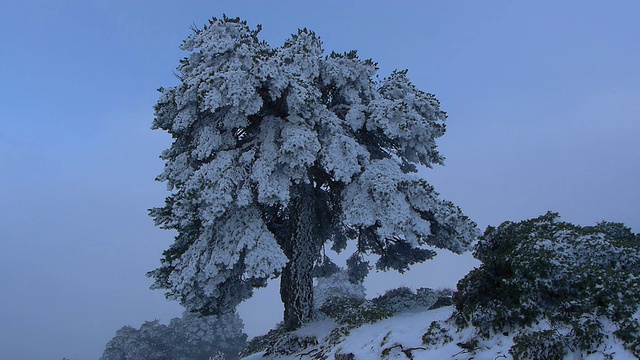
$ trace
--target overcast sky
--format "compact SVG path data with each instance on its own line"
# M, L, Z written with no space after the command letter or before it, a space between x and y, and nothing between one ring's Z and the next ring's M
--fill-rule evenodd
M138 326L145 320L161 319L164 323L181 312L179 305L165 300L161 291L151 291L145 273L158 266L162 251L172 242L172 234L155 228L146 209L163 204L167 188L153 180L163 169L157 155L171 144L168 135L150 129L158 88L178 83L172 72L185 55L178 48L192 24L203 25L211 16L240 16L252 26L263 24L262 39L277 47L300 26L310 28L322 37L326 52L357 49L361 56L379 62L381 78L395 69L409 69L409 76L419 88L436 94L449 116L447 133L439 143L448 164L423 173L444 197L456 203L483 228L503 221L530 218L554 209L566 220L587 226L603 219L622 222L640 232L640 34L638 1L460 1L325 1L270 1L4 0L0 18L0 359L97 359L116 330L126 324ZM377 277L367 282L371 295L401 284L436 287L451 286L475 264L470 258L445 255L405 277ZM250 336L264 331L281 316L276 291L263 291L241 308Z

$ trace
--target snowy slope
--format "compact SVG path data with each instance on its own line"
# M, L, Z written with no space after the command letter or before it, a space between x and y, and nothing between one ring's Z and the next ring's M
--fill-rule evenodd
M335 359L337 354L354 354L353 359L440 359L479 360L512 359L508 351L513 344L513 336L496 336L489 340L480 340L476 351L471 353L458 345L472 339L475 335L473 329L468 329L458 332L449 332L454 340L444 345L431 348L422 344L422 336L433 321L445 320L451 316L453 310L450 306L433 310L411 311L398 314L391 318L354 329L340 342L332 346L327 343L326 339L332 329L337 325L332 321L328 320L311 323L295 333L300 336L315 336L318 340L318 344L286 356L267 356L272 359ZM616 341L611 336L601 348L615 359L627 360L636 358L623 348L622 344ZM565 359L605 359L603 352L589 355L569 354ZM262 352L245 358L245 360L265 359Z

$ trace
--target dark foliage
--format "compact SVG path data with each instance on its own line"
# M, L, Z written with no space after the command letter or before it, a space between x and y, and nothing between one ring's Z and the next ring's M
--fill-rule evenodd
M640 309L640 238L620 223L601 222L595 226L583 227L559 221L559 214L550 212L540 217L515 223L506 221L497 228L489 227L479 240L473 255L483 263L480 267L472 271L458 283L454 299L457 311L456 319L459 326L474 325L485 338L496 332L510 331L515 328L525 328L543 321L551 325L550 332L523 333L519 336L513 349L518 358L555 358L568 350L588 352L598 348L604 339L603 318L620 328L615 334L637 357L638 320L633 317ZM556 329L565 331L563 342L556 341ZM531 343L540 343L532 348Z
M545 330L519 335L514 338L514 344L508 352L513 356L514 360L542 359L549 360L563 360L567 352L567 350L560 336L554 330Z
M413 292L409 287L400 287L395 289L389 290L382 295L373 299L372 302L378 306L388 310L393 313L397 313L403 311L420 308L428 309L435 304L439 297L439 294L434 290L426 288L420 288Z
M236 314L229 314L221 316L201 317L197 315L187 313L181 318L175 318L167 325L160 324L158 320L146 322L138 329L129 326L125 326L117 331L115 337L108 343L100 360L208 360L213 357L217 359L238 359L240 350L244 347L247 335L242 332L242 322Z

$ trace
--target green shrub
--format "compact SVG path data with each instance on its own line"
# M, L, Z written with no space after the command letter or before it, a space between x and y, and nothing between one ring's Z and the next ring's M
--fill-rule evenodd
M332 298L325 301L320 308L320 312L334 319L339 326L331 331L325 340L328 343L334 345L340 342L342 339L350 334L350 330L368 323L373 323L393 316L392 312L379 306L368 300L362 300L351 298Z
M330 345L332 346L336 345L346 337L350 335L350 327L348 326L340 326L338 327L333 329L327 337L326 336L325 342Z
M636 321L626 321L620 324L619 329L614 332L615 336L620 339L624 341L625 348L632 352L636 357L640 359L640 322Z
M574 340L573 343L577 345L578 349L589 351L598 347L602 342L604 338L603 326L597 317L590 315L586 315L571 323L571 327L572 329L570 338Z
M408 287L400 287L386 291L385 294L372 299L372 302L376 305L389 311L395 313L418 308L422 308L427 309L437 302L439 297L439 293L431 289L425 288L418 288L415 293Z
M366 323L373 323L390 317L394 314L386 309L377 305L371 301L367 300L361 300L350 298L333 298L326 301L320 309L321 312L335 320L338 325L348 325L352 328L358 327Z
M443 345L454 340L449 334L448 329L442 328L439 322L433 321L430 325L426 333L422 337L422 343L428 346Z
M557 360L563 360L567 353L567 349L560 336L553 330L546 330L529 333L524 333L514 337L514 344L508 352L512 355L514 360L527 360L534 359Z
M318 345L318 339L314 336L303 336L292 333L287 333L279 338L266 349L265 356L274 355L278 357L291 355L307 348Z
M473 255L482 262L481 266L473 270L459 282L453 298L457 312L454 318L459 327L473 325L481 336L488 337L494 333L508 331L513 328L524 328L545 320L572 331L566 339L571 348L582 350L586 352L593 351L602 343L604 337L602 319L606 318L613 323L638 324L638 320L633 318L640 304L640 237L622 224L605 222L592 226L583 227L559 221L559 214L550 212L540 217L515 223L507 221L496 228L490 226L479 239ZM553 340L550 333L542 332L531 335L522 335L518 341L522 344L534 338ZM634 340L623 330L615 335L631 347ZM533 351L546 351L544 347Z
M280 325L275 328L270 330L267 334L263 335L257 336L248 341L245 347L241 353L241 357L245 357L252 354L260 352L265 351L273 344L287 333L281 323Z

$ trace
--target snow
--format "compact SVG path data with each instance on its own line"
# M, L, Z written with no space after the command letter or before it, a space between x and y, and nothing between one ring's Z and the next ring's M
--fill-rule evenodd
M377 323L362 327L354 330L336 350L336 352L347 353L351 352L358 358L381 358L383 349L399 344L405 348L410 348L423 347L421 337L430 325L432 321L444 320L451 315L451 307L445 307L438 310L417 312L406 312L389 319L383 320ZM421 351L423 350L416 350L416 354Z
M422 344L422 336L427 330L433 321L445 321L452 315L453 307L449 306L431 310L413 310L401 313L387 319L371 324L367 324L353 330L340 342L332 347L324 340L337 325L331 320L324 320L311 323L298 330L296 334L302 336L316 336L319 341L318 350L324 349L326 358L333 359L336 354L345 354L352 353L356 360L363 359L409 359L403 352L412 349L411 354L415 360L449 359L462 360L478 360L513 359L508 351L513 344L514 333L508 335L498 334L487 340L479 339L477 350L471 353L457 345L476 337L475 331L470 327L459 331L453 330L449 331L454 340L443 345L428 346ZM613 337L609 336L604 342L600 349L613 356L617 360L631 360L636 358L625 349L620 342ZM603 358L603 352L597 352L589 355L573 353L567 355L564 360L583 359L589 359L594 360ZM279 358L314 359L313 355L319 353L312 348L307 348L298 353ZM243 358L247 360L254 360L265 359L262 352ZM278 357L265 357L269 359L278 359ZM540 328L545 326L542 322Z

